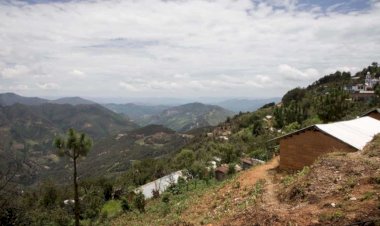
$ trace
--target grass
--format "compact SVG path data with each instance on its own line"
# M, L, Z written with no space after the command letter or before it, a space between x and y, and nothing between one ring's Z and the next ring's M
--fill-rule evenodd
M295 180L296 182L297 178L303 177L309 174L310 170L310 167L306 166L302 169L302 170L295 174L285 176L283 180L282 179L282 183L286 186L287 186L291 185Z
M375 196L375 192L368 191L363 194L363 197L360 198L360 201L370 200L371 199Z
M167 203L162 202L161 198L155 199L148 200L145 210L145 213L140 214L135 208L131 212L125 213L116 218L112 219L111 225L129 225L133 226L144 225L165 225L178 224L183 222L183 215L186 210L197 203L205 193L215 193L217 189L221 187L233 178L233 177L222 182L218 182L214 179L210 180L208 184L203 181L197 181L197 186L195 187L194 181L189 182L189 190L186 189L186 185L180 186L180 194L174 195L168 192L169 196L169 202ZM190 213L193 216L188 216L188 218L198 222L209 222L211 218L206 211L202 216L194 216Z
M343 212L339 210L336 210L338 211L328 213L324 213L319 216L319 220L322 222L326 222L324 223L331 222L339 222L340 219L344 218L344 216L345 216Z
M104 215L108 217L106 218L112 218L117 216L120 215L122 211L121 202L117 200L109 200L111 201L107 201L103 206L101 210L101 215Z

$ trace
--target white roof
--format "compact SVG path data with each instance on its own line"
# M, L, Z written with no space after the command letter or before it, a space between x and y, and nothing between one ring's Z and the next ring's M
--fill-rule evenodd
M364 117L358 118L353 120L337 122L328 124L316 124L315 126L322 131L350 145L358 149L362 149L367 143L373 139L374 135L380 132L380 121L376 119L366 116Z
M157 190L158 189L160 194L166 190L169 185L171 185L171 183L177 183L179 177L183 176L182 171L177 171L170 174L160 178L154 181L148 183L137 188L135 192L140 191L144 194L145 199L148 199L153 197L153 190Z

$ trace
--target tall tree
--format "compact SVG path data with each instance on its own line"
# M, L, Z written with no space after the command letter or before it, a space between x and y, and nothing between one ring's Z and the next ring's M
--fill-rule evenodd
M82 156L86 156L90 150L92 146L92 141L86 134L82 133L78 133L73 129L69 129L65 138L59 137L56 138L54 144L55 147L58 148L58 155L62 157L65 156L69 157L73 162L73 174L74 194L74 198L75 204L74 208L75 218L75 226L79 226L80 209L79 200L78 188L77 175L77 163L78 159Z

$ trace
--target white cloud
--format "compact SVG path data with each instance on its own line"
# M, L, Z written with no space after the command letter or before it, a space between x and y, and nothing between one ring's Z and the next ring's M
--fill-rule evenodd
M15 85L9 86L8 90L14 90L19 91L28 90L29 88L29 86L24 84L17 84Z
M278 66L278 71L285 79L289 80L302 81L302 80L311 81L317 79L320 74L317 69L312 68L308 68L304 70L300 70L296 68L286 64L282 64Z
M87 76L83 71L76 69L75 69L71 71L72 76L73 75L77 78L78 78L82 79L87 77Z
M119 85L121 87L129 91L135 92L140 90L139 89L132 85L128 83L124 82L120 82Z
M223 96L230 95L255 97L282 95L290 87L306 85L318 77L337 68L362 68L374 61L380 61L380 5L373 1L371 9L365 12L341 13L334 12L334 6L324 13L317 7L301 7L296 0L282 1L278 0L264 1L259 0L183 1L163 1L155 0L123 1L115 0L71 1L63 3L33 4L11 2L7 1L0 2L0 46L5 47L0 49L0 83L5 87L21 83L38 89L30 89L24 92L30 95L47 94L40 89L57 87L47 85L59 81L61 95L112 96L144 95L148 96Z
M190 77L188 74L184 73L182 74L175 74L172 76L176 79L186 79Z
M24 76L31 72L30 71L29 68L23 65L13 65L15 66L5 68L0 71L0 75L4 78L9 79L15 78L20 76Z
M55 83L38 83L36 84L40 89L47 90L54 90L59 88L59 85Z

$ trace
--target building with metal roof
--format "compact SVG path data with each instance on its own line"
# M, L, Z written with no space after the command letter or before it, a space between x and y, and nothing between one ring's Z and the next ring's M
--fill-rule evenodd
M362 149L368 142L372 140L373 136L380 132L380 121L368 116L351 120L325 124L317 124L285 135L275 139L280 141L280 169L301 169L305 166L310 165L320 156L323 154L334 151L353 152Z
M378 120L380 120L380 108L375 108L377 109L373 109L367 112L362 115L361 116L361 117L368 116L374 118Z

